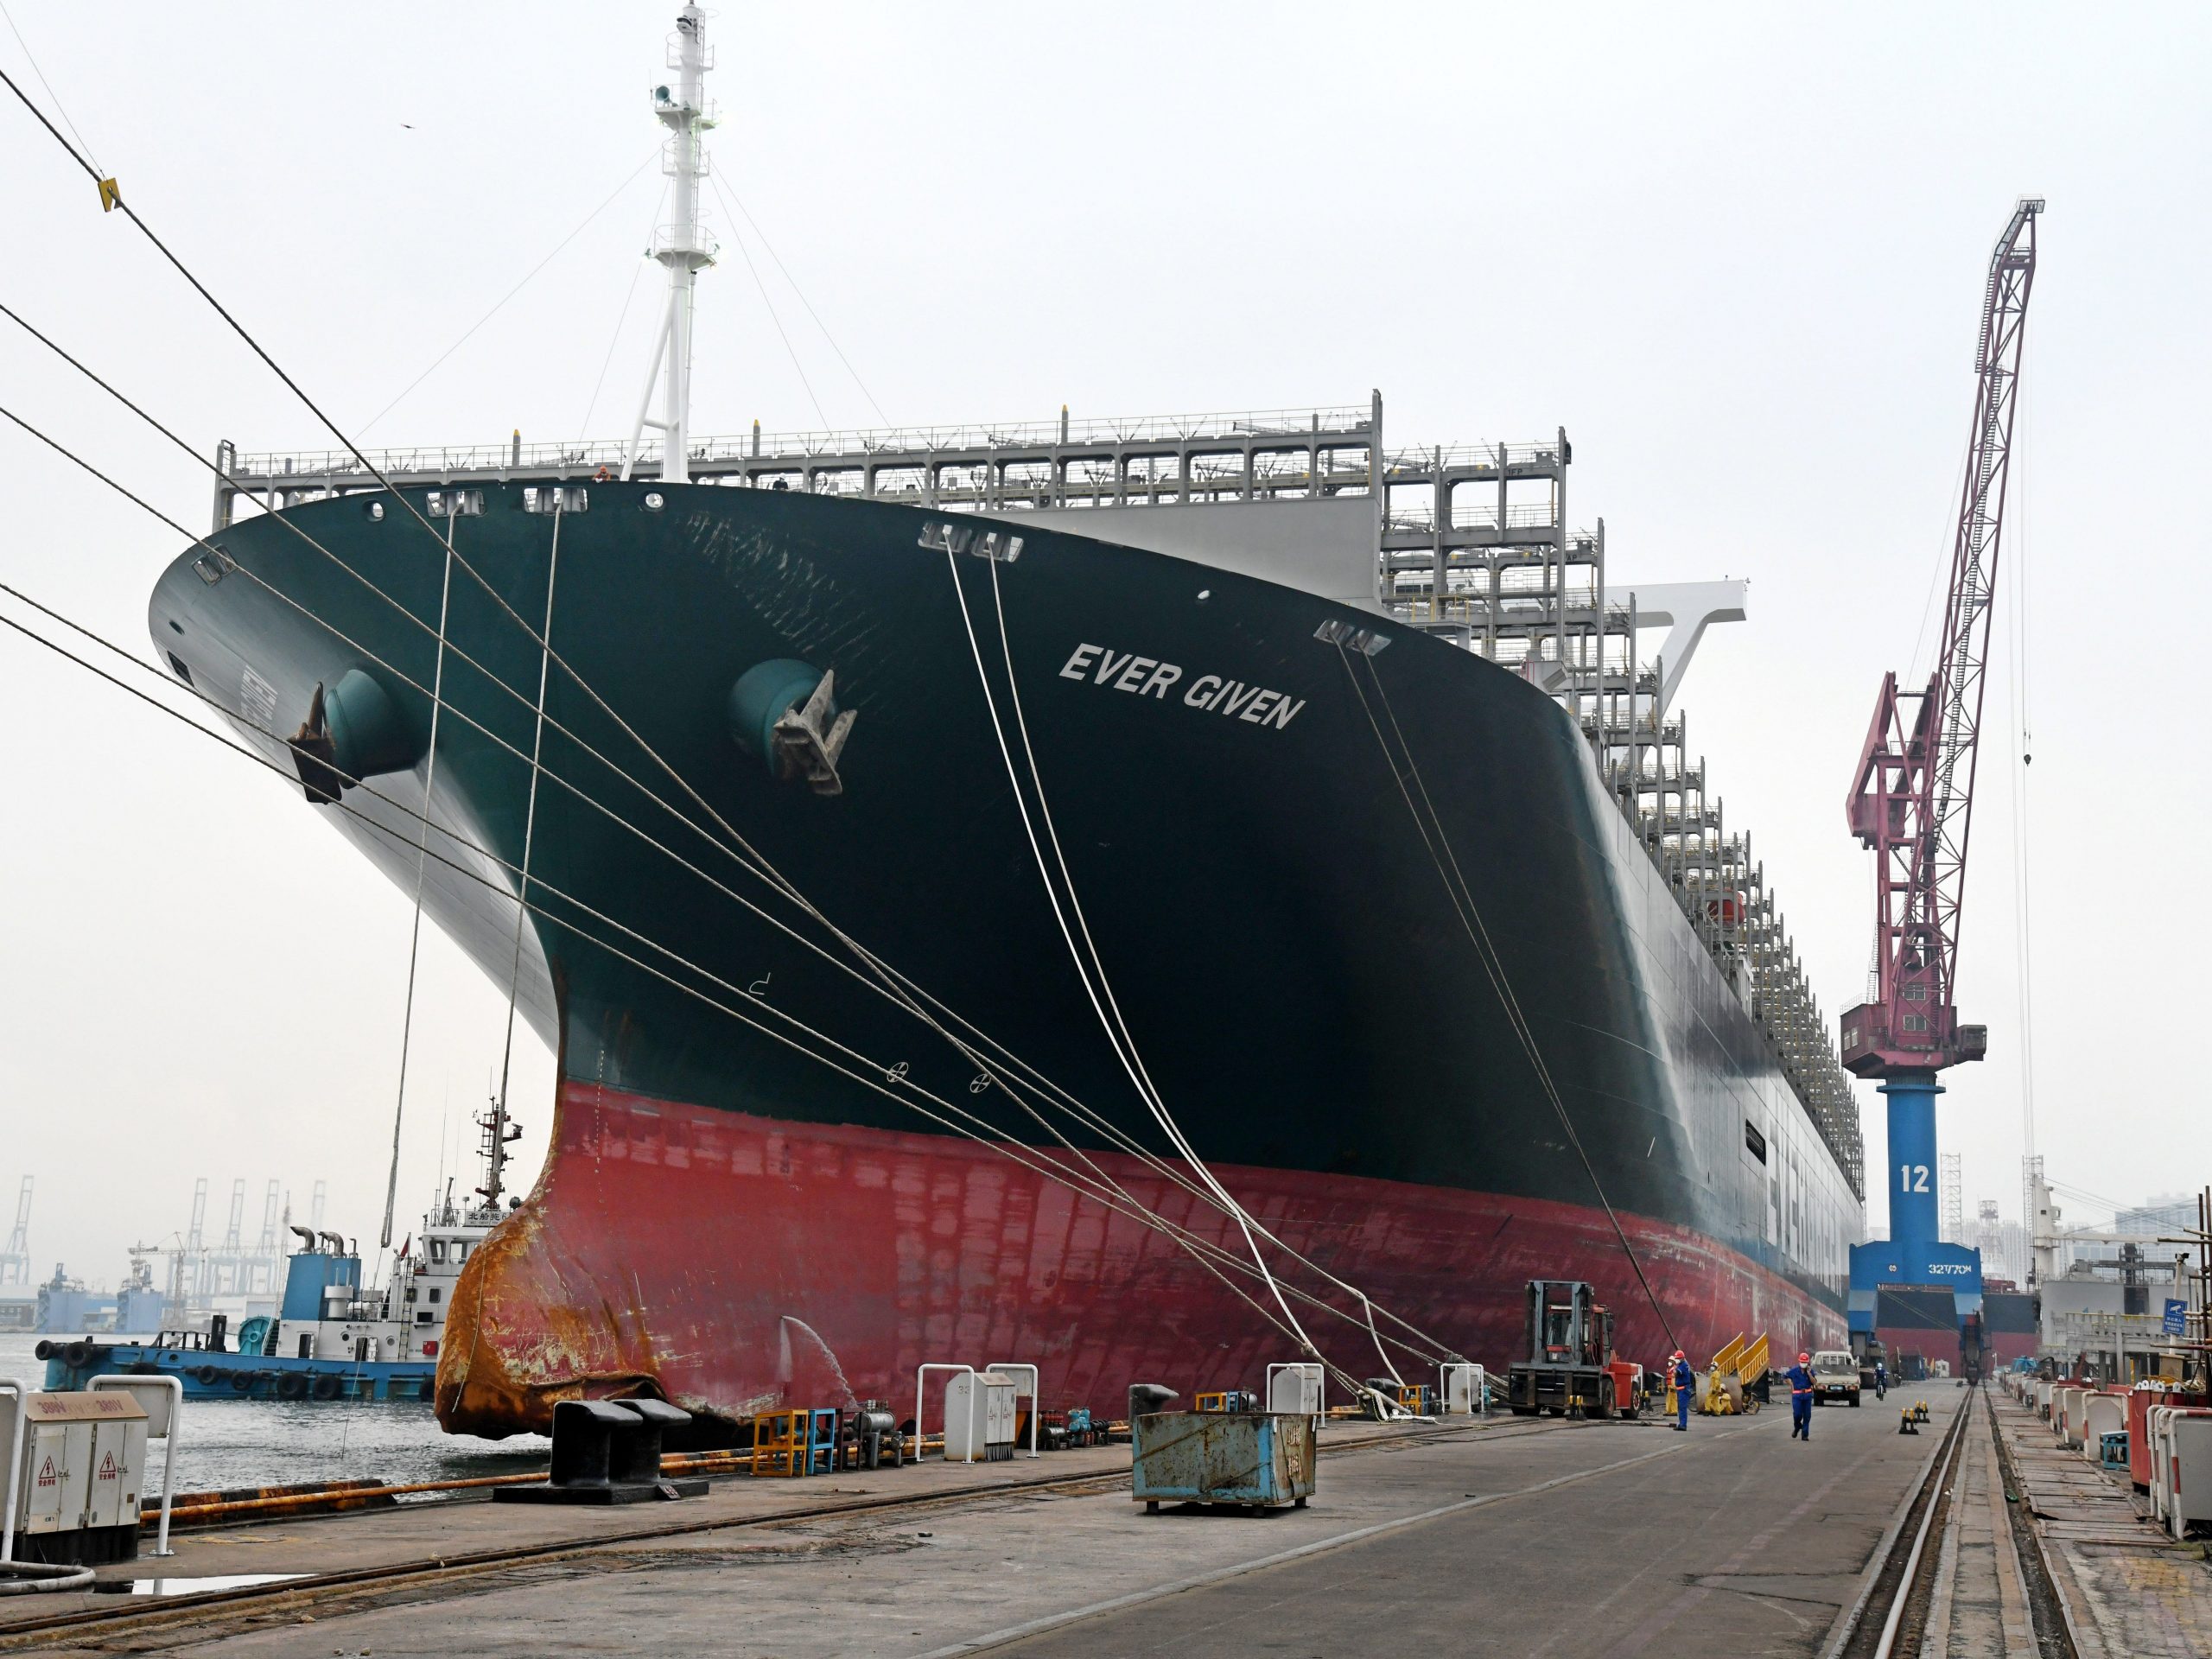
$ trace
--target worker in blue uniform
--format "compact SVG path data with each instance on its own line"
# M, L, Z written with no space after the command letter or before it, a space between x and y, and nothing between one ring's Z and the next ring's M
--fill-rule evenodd
M1875 1381L1875 1387L1878 1401L1885 1397L1887 1379L1885 1362L1878 1358L1874 1365Z
M1671 1357L1672 1365L1671 1379L1676 1395L1677 1430L1686 1432L1694 1382L1694 1374L1684 1353L1677 1350Z
M1809 1440L1809 1431L1814 1399L1814 1382L1809 1368L1810 1354L1801 1352L1786 1374L1791 1390L1792 1438Z

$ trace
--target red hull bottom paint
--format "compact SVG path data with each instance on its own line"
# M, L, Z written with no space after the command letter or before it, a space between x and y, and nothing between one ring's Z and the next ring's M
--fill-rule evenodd
M1266 1363L1298 1357L1294 1343L1173 1241L984 1145L949 1136L778 1121L626 1096L574 1080L563 1084L548 1163L531 1197L475 1251L456 1287L437 1376L437 1412L448 1430L496 1435L547 1427L556 1401L656 1391L684 1408L733 1421L779 1407L887 1399L906 1417L917 1366L925 1361L1036 1363L1047 1405L1119 1408L1132 1381L1159 1381L1180 1389L1259 1386ZM1618 1351L1655 1367L1674 1344L1643 1297L1602 1209L1294 1170L1223 1166L1217 1176L1279 1237L1465 1357L1501 1370L1521 1346L1523 1282L1538 1275L1589 1279L1617 1313ZM1842 1314L1710 1238L1670 1224L1623 1217L1677 1342L1701 1359L1741 1332L1770 1332L1778 1351L1844 1344ZM1096 1162L1141 1204L1228 1249L1243 1249L1234 1224L1133 1160L1098 1155ZM1329 1292L1334 1313L1292 1304L1324 1354L1357 1376L1383 1369L1351 1298ZM1432 1376L1425 1358L1394 1347L1393 1360L1408 1379ZM1291 1268L1287 1282L1323 1294L1312 1273ZM1238 1285L1268 1302L1264 1285L1231 1272Z

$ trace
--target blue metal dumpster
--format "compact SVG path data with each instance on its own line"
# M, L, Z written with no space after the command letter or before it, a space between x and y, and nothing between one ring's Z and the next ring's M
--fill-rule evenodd
M1132 1419L1133 1497L1155 1513L1162 1502L1190 1502L1257 1509L1303 1506L1315 1489L1315 1444L1313 1419L1307 1415L1257 1412L1160 1412Z

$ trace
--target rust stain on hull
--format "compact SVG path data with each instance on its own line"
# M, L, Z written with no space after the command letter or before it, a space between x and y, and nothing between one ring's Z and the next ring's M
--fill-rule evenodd
M553 1407L563 1400L661 1394L644 1310L632 1300L610 1301L593 1261L582 1258L561 1237L562 1188L589 1173L567 1169L559 1155L550 1157L536 1187L470 1255L454 1289L435 1377L435 1409L445 1431L497 1439L516 1433L550 1433ZM559 1147L566 1090L551 1132Z

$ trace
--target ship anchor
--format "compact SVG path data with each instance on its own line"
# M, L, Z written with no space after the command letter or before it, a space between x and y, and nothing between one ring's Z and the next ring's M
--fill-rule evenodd
M789 709L774 723L771 735L779 778L804 779L815 793L830 798L842 794L844 788L836 766L856 715L856 710L835 711L834 670L825 671L804 702Z

